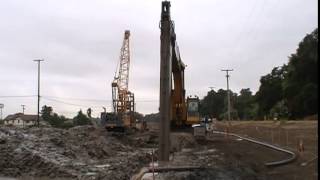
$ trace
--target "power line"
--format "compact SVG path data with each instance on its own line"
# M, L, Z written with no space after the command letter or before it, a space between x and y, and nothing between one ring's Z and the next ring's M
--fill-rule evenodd
M67 105L80 107L87 108L92 107L90 106L81 104L77 104L63 101L51 98L43 97L42 98L49 101L59 102L57 103L66 104Z
M85 101L102 102L110 102L113 100L109 99L96 99L82 98L66 97L54 96L50 96L44 95L39 97L45 98L49 98L70 100L81 101ZM37 95L9 95L7 96L0 96L0 98L22 98L33 97L37 97ZM143 99L139 100L139 99L135 101L138 102L157 102L160 100L156 99Z
M235 37L234 41L234 45L231 49L229 54L230 58L233 54L233 57L235 53L238 48L238 47L240 44L240 42L246 34L246 30L245 29L251 26L248 25L249 21L253 15L253 14L256 10L257 2L259 1L254 1L254 3L250 10L246 18L245 17L245 21L241 24L239 33L237 37ZM252 25L251 28L253 27Z
M71 100L82 101L86 101L101 102L111 102L112 100L94 99L78 98L69 97L65 97L51 96L41 96L44 97L50 98L61 99Z
M37 97L37 95L9 95L7 96L0 96L0 98L19 98L32 97Z
M51 96L42 96L40 97L49 98L60 99L64 100L68 100L83 101L101 102L112 102L112 100L110 99L93 99L81 98L67 97ZM160 100L154 99L143 99L139 100L136 100L136 102L157 102Z

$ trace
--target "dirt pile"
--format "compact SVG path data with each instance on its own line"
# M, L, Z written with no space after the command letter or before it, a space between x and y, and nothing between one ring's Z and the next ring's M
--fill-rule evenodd
M170 134L171 146L171 152L178 152L182 150L184 148L192 148L196 146L197 144L197 143L194 137L191 133L174 132Z
M80 126L67 130L52 128L42 128L20 129L12 127L0 127L0 175L15 177L24 176L60 178L83 179L129 179L131 175L149 161L146 155L146 152L141 149L130 146L135 142L126 143L122 140L107 133L103 130L96 129L91 126Z

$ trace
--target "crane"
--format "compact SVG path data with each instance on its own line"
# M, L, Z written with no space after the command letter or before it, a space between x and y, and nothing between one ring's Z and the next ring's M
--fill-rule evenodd
M123 130L126 128L130 128L134 126L134 110L135 112L134 104L135 106L134 99L134 94L128 90L129 80L130 58L130 48L129 44L130 40L130 31L125 29L124 37L122 45L120 52L120 58L118 66L115 73L114 79L111 84L112 88L112 101L113 113L108 113L104 112L101 114L101 118L105 125L108 130Z

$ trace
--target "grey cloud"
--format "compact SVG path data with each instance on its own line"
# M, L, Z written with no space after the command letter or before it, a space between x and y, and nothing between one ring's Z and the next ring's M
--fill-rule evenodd
M136 1L124 0L105 1L95 0L91 1L77 0L66 1L58 0L31 0L27 1L17 0L3 0L0 7L0 95L20 95L36 93L36 65L32 60L38 58L43 58L41 87L43 95L97 99L105 99L106 103L74 102L88 106L98 106L93 112L98 116L100 105L110 106L111 92L110 84L113 78L119 56L124 30L129 28L131 32L131 53L130 88L135 94L137 99L137 110L145 113L156 112L158 108L159 84L160 34L159 26L161 1L140 0ZM262 1L250 0L241 1L235 0L222 1L212 0L193 1L189 0L176 0L171 2L172 18L175 22L178 43L183 61L188 65L186 69L186 86L187 94L205 95L210 86L225 88L225 74L219 70L225 68L233 68L230 85L233 90L238 91L242 88L250 88L254 91L258 90L260 77L271 71L273 67L286 63L290 54L294 52L299 41L309 32L318 26L317 21L318 9L316 0L290 0L285 1L275 0ZM35 99L0 99L5 105L5 115L19 110L21 102L27 104L27 112L35 113ZM53 105L55 110L68 116L74 115L81 108L43 99L40 103Z

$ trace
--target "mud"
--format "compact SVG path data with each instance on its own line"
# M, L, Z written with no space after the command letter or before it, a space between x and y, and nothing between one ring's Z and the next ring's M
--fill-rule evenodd
M96 129L91 126L82 126L66 130L51 128L43 128L19 129L11 127L0 127L0 175L6 177L36 177L78 179L129 179L132 174L146 164L149 160L147 153L141 148L137 148L138 143L136 139L130 139L125 142L119 137L113 136L107 133L103 130Z
M38 128L20 129L12 127L0 127L0 179L13 179L38 180L59 179L63 180L76 179L129 179L139 172L143 167L149 167L152 159L157 163L158 131L141 132L135 131L124 134L108 133L103 129L95 128L91 126L79 126L68 130L49 128ZM170 166L187 166L204 168L192 171L157 173L155 179L182 179L191 180L195 179L232 180L285 180L310 178L317 177L315 166L311 164L304 168L302 172L298 170L302 168L299 164L309 158L307 152L311 146L307 146L306 153L295 162L287 165L273 168L266 168L263 163L285 159L286 155L267 148L234 138L229 138L225 136L209 134L206 140L195 140L191 133L179 132L171 134L170 162L165 165ZM252 137L256 135L262 135L260 126L258 134L256 125L251 128L251 124L244 127L233 126L232 131L244 131ZM149 154L154 151L154 155Z

